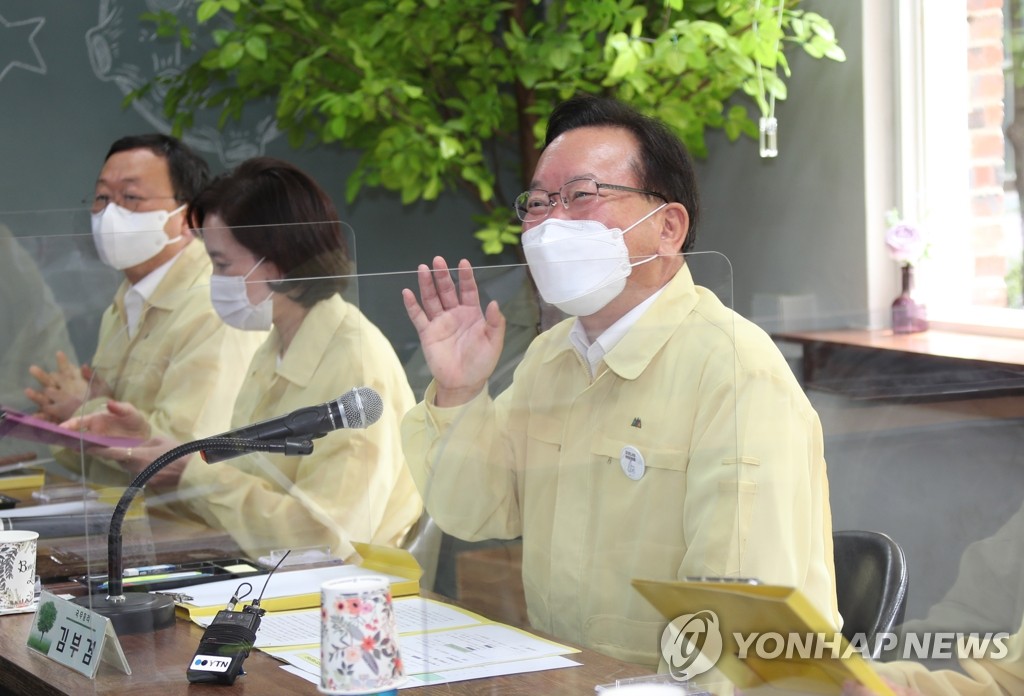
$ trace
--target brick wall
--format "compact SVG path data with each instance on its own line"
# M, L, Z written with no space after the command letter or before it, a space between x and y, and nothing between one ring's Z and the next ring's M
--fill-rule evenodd
M1004 279L1008 264L1004 254L1004 212L1005 146L1003 128L1004 109L1003 44L1003 0L966 0L969 29L968 50L970 170L969 174L972 218L969 241L964 247L974 258L974 285L971 290L974 304L1002 307L1007 305L1007 293Z

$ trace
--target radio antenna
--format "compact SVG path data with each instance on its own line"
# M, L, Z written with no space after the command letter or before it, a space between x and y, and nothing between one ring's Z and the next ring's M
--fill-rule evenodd
M274 573L281 565L291 552L289 548L269 573L259 596L252 603L252 608L256 609L260 609L260 603L264 594L270 579Z

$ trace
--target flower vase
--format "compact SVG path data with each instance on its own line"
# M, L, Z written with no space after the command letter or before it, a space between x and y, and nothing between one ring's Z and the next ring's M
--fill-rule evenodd
M907 262L901 268L901 293L892 304L892 329L895 334L902 334L920 332L928 329L926 306L915 297L914 288L914 267Z

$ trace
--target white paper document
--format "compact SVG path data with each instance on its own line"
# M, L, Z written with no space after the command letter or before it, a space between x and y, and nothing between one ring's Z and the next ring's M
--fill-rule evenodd
M439 631L401 635L398 642L405 673L409 675L439 673L458 669L475 668L502 663L511 663L539 658L563 655L577 651L569 647L545 640L505 625L486 623L472 626ZM271 655L287 663L320 675L320 645L311 647L270 651Z
M254 647L260 649L302 646L320 643L321 620L319 608L268 613L261 620ZM193 619L199 626L208 627L216 616L200 616Z
M372 575L385 575L391 583L407 581L405 579L371 571L356 565L336 565L319 568L287 571L280 570L273 574L263 595L263 600L309 594L319 594L321 586L325 581L345 577ZM244 579L233 579L206 583L178 588L175 592L191 597L187 604L199 607L211 607L219 605L225 605L242 581L247 582L254 588L253 593L242 601L246 603L259 596L268 574L245 576ZM315 633L319 641L319 627Z
M562 656L549 657L514 661L483 666L451 670L439 673L427 673L410 675L405 683L398 688L405 689L423 686L507 675L581 666L581 664Z
M426 673L512 661L565 654L573 651L565 646L541 639L525 632L505 625L489 623L460 628L399 636L399 648L407 674Z
M484 623L485 619L476 614L442 602L417 596L394 599L394 607L398 634L415 633L447 629Z
M98 514L104 512L113 513L113 505L93 500L79 500L77 501L63 502L29 506L19 508L0 511L0 518L10 519L55 516L65 516L82 515L88 513Z
M581 664L564 657L558 656L475 667L447 671L442 673L428 673L408 676L403 684L399 685L398 690L410 689L417 687L507 675L581 666ZM281 668L313 684L320 684L320 675L318 671L311 671L288 664Z
M575 666L579 664L561 656L580 651L502 624L493 623L474 613L446 603L417 596L393 599L399 648L407 681L402 688ZM287 670L317 684L320 680L321 614L318 608L270 612L263 617L254 646L287 664ZM213 616L194 616L193 621L203 627L212 623Z
M415 596L394 599L393 604L398 634L425 632L479 624L483 621L476 615L447 604ZM262 619L254 647L262 649L294 646L319 645L321 633L321 617L319 608L267 613ZM193 621L203 627L209 626L215 617L211 616L194 617Z

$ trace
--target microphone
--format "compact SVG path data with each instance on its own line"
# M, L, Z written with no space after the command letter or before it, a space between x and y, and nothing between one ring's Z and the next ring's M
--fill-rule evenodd
M299 438L319 438L334 430L345 428L364 428L378 421L384 411L381 397L374 389L367 387L354 388L337 399L315 406L302 408L285 415L273 418L219 435L214 437L253 440L281 440ZM199 451L205 463L213 463L245 454L243 450L216 450L205 449Z
M85 606L109 618L118 634L134 634L166 628L175 623L175 603L167 594L123 591L122 525L130 503L156 473L178 458L198 451L210 463L256 451L274 452L289 455L309 454L313 449L312 438L318 438L333 430L343 428L363 428L376 422L383 413L383 403L379 394L371 388L362 387L353 389L337 399L318 406L305 408L224 434L179 445L157 458L128 485L110 517L108 533L108 572L107 595L93 594L75 598L72 602ZM254 634L259 622L248 617L247 622Z

